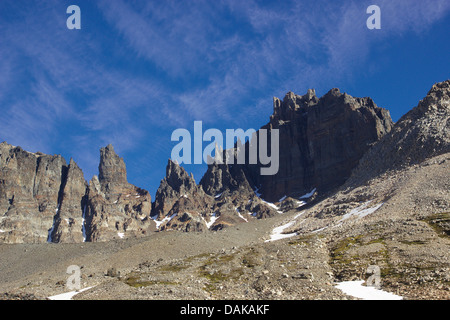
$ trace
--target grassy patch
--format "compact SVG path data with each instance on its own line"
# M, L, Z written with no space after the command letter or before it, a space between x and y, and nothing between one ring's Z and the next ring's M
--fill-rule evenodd
M228 274L224 273L221 271L217 271L209 272L205 270L201 270L199 274L202 278L203 277L210 281L209 282L205 284L204 290L210 293L212 293L217 290L218 290L218 286L223 282L237 279L244 274L243 270L241 269L234 269Z
M204 277L213 283L218 283L229 279L230 277L230 276L220 271L209 272L204 270L200 272L200 276Z
M135 273L130 273L132 274L128 275L124 282L128 285L132 287L137 288L145 287L155 285L177 285L180 283L170 281L154 280L142 280L139 274Z
M193 256L191 256L185 259L183 260L188 263L191 262L196 259L202 259L210 256L212 254L208 253L202 253L204 254L200 254Z
M367 243L367 245L379 243L385 245L385 241L384 238L379 238L372 240Z
M352 247L357 244L361 244L361 240L364 236L360 235L359 236L351 237L346 238L342 240L332 249L331 254L332 260L343 260L343 258L346 252Z
M314 235L306 235L308 236L303 236L299 238L294 239L288 242L288 245L293 245L306 244L310 244L312 240L317 236Z
M259 265L258 260L258 254L252 249L249 251L243 256L242 261L241 261L244 266L248 268L253 268Z
M446 237L446 238L450 237L450 212L443 212L445 213L441 213L435 214L425 218L424 221L428 223L435 231L440 237Z
M400 241L400 243L408 245L423 245L427 243L426 241L420 240L411 241L403 240L404 241Z
M190 266L178 264L173 263L167 265L161 266L157 269L160 271L169 272L178 272L188 268Z

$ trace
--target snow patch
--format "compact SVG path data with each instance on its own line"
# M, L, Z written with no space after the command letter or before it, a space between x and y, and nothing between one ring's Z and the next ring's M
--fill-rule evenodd
M248 222L248 220L242 216L237 207L235 207L235 209L238 214L238 216L247 222Z
M53 300L72 300L73 297L78 294L82 292L90 289L94 287L88 287L77 291L73 291L57 295L48 297L48 299Z
M372 287L363 286L364 280L359 280L357 281L348 281L340 282L336 287L348 295L365 300L402 300L403 297Z
M370 208L366 207L373 201L371 200L366 202L360 206L352 210L341 218L340 222L342 222L352 217L352 216L356 216L358 220L374 212L380 208L383 204L384 203L382 203Z
M215 199L216 197L216 199L220 197L223 193L224 192L220 193L214 196Z
M212 213L210 219L210 221L208 222L205 221L206 224L208 229L213 225L218 218L216 215L216 213Z
M301 200L302 199L306 199L312 197L316 191L316 189L315 187L312 191L298 198Z
M286 234L283 233L285 229L289 228L295 224L297 218L301 216L304 212L300 212L289 222L281 226L274 228L270 237L270 239L264 241L267 242L276 241L282 239L289 238L298 235L298 233L297 232Z
M124 237L124 233L117 232L119 233L117 233L119 237L119 238L123 239Z
M83 238L83 242L86 242L86 232L85 223L86 207L86 203L83 208L82 223L82 230Z
M162 224L169 222L176 216L177 216L177 213L173 213L175 214L172 214L172 216L168 217L167 216L160 221L156 220L156 216L150 218L156 223L156 228L159 229Z
M52 236L55 226L56 222L56 218L58 215L59 210L61 205L62 204L58 203L55 215L53 218L53 223L51 228L48 232L48 237L47 241L48 243L52 243L53 241Z
M282 214L283 212L279 210L279 207L272 203L270 203L262 199L260 199L263 203L271 207L277 211L278 213Z
M317 233L324 230L328 228L326 225L325 227L317 229L313 231L310 232L312 233Z
M307 204L305 201L300 201L296 200L297 208L298 208Z

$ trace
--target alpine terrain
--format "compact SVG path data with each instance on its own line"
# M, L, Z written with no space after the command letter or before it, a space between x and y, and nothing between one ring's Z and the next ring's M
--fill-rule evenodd
M304 96L289 92L283 99L273 98L273 113L261 130L279 129L279 169L276 175L260 175L261 163L226 161L245 150L247 159L252 141L238 142L232 150L215 149L215 159L198 182L176 161L168 159L165 173L153 199L148 191L128 183L126 163L109 144L100 150L98 174L86 181L82 170L76 163L76 155L68 162L61 156L30 152L4 142L0 146L0 299L45 299L67 292L67 267L73 265L80 267L82 288L89 288L73 296L76 299L358 299L339 288L338 284L347 281L365 281L376 273L381 289L403 299L450 299L450 79L434 85L422 101L394 124L388 110L377 106L371 98L356 98L335 88L319 98L311 88Z

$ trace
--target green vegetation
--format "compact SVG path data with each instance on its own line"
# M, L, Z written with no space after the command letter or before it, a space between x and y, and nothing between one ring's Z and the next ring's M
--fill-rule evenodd
M253 268L259 265L258 260L258 255L256 251L252 248L250 248L250 250L244 254L246 255L243 256L242 263L243 265L248 268Z
M200 272L200 276L204 277L211 281L213 283L218 283L226 280L230 278L230 276L220 271L210 272L204 270Z
M145 287L153 285L177 285L180 283L170 281L152 280L142 280L140 276L140 275L135 272L131 272L127 277L124 282L128 285L132 287L137 288Z
M450 237L450 212L445 212L443 213L438 213L425 218L424 221L428 223L435 231L440 237L444 237L446 238Z
M412 241L402 240L404 241L400 241L400 243L408 245L423 245L427 243L426 241L420 240L416 240Z
M353 246L359 244L361 244L361 240L364 236L360 235L359 236L351 237L346 238L342 240L332 249L331 254L332 261L336 262L345 263L349 263L353 260L357 259L357 257L353 257L345 259L344 258L346 252Z
M188 268L190 266L186 265L184 265L172 263L167 265L161 266L157 269L160 271L169 272L178 272Z
M306 244L310 244L312 240L313 240L318 236L314 235L306 235L292 240L288 242L288 245L295 245Z

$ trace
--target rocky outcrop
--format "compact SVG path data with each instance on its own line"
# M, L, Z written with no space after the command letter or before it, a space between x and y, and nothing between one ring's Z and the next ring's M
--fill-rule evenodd
M146 235L151 230L152 224L150 219L151 209L151 197L148 191L145 190L128 183L127 178L125 162L116 154L111 144L100 150L100 154L99 177L94 176L89 183L85 199L85 206L83 209L85 222L85 226L84 230L86 241L105 241L122 238Z
M354 174L355 179L352 183L360 184L362 179L366 180L376 176L389 170L399 169L403 167L418 164L429 158L450 152L450 80L435 84L424 99L419 102L418 106L414 108L400 119L389 133L385 136L365 154Z
M123 158L119 157L115 152L113 147L111 144L102 149L101 147L100 154L99 174L98 178L100 183L101 191L106 194L112 193L116 193L122 190L123 186L128 186L126 167Z
M279 129L279 171L273 175L260 175L260 169L265 166L260 164L254 165L248 163L241 167L253 188L257 188L263 198L273 202L285 196L291 196L296 198L315 189L322 193L332 190L345 182L364 154L373 144L391 130L393 123L387 110L377 107L371 98L355 98L336 89L332 89L321 98L316 97L314 90L308 90L307 94L300 96L290 92L282 100L274 98L274 111L269 123L261 128L267 130L270 139L271 130ZM250 147L248 141L245 146L247 155ZM257 132L257 137L261 135L261 130Z
M59 196L59 207L54 219L54 224L49 234L49 241L57 243L63 242L68 243L76 243L85 241L84 229L85 229L83 216L86 203L86 193L87 185L82 171L78 166L73 159L71 159L61 186L61 192Z
M208 229L208 224L211 220L211 216L214 199L203 191L202 187L197 185L192 175L190 175L177 163L169 159L166 169L166 176L161 182L156 194L153 206L152 218L157 222L160 230L204 231Z
M151 197L147 191L132 185L127 182L124 160L118 156L111 145L101 149L99 178L95 175L87 185L83 173L72 158L67 166L65 159L58 155L52 156L39 153L31 153L3 142L0 147L0 241L6 243L25 243L60 242L76 243L86 241L105 241L117 238L145 235L154 224L150 219L151 209Z
M221 152L220 158L219 156L209 165L207 170L200 182L200 184L207 194L215 197L215 211L219 212L222 219L217 222L213 229L218 229L244 221L246 222L254 218L265 218L273 216L278 213L278 209L274 204L268 203L259 198L251 186L244 172L246 168L235 161L235 165L223 163L222 159L226 159L226 151L216 149L216 153Z
M13 146L3 142L0 146L0 233L0 241L10 243L17 243L24 242L29 243L46 242L49 236L49 230L53 223L53 219L59 207L59 202L61 191L61 183L66 174L67 168L65 160L60 156L52 156L39 153L32 153L25 151L21 148Z

